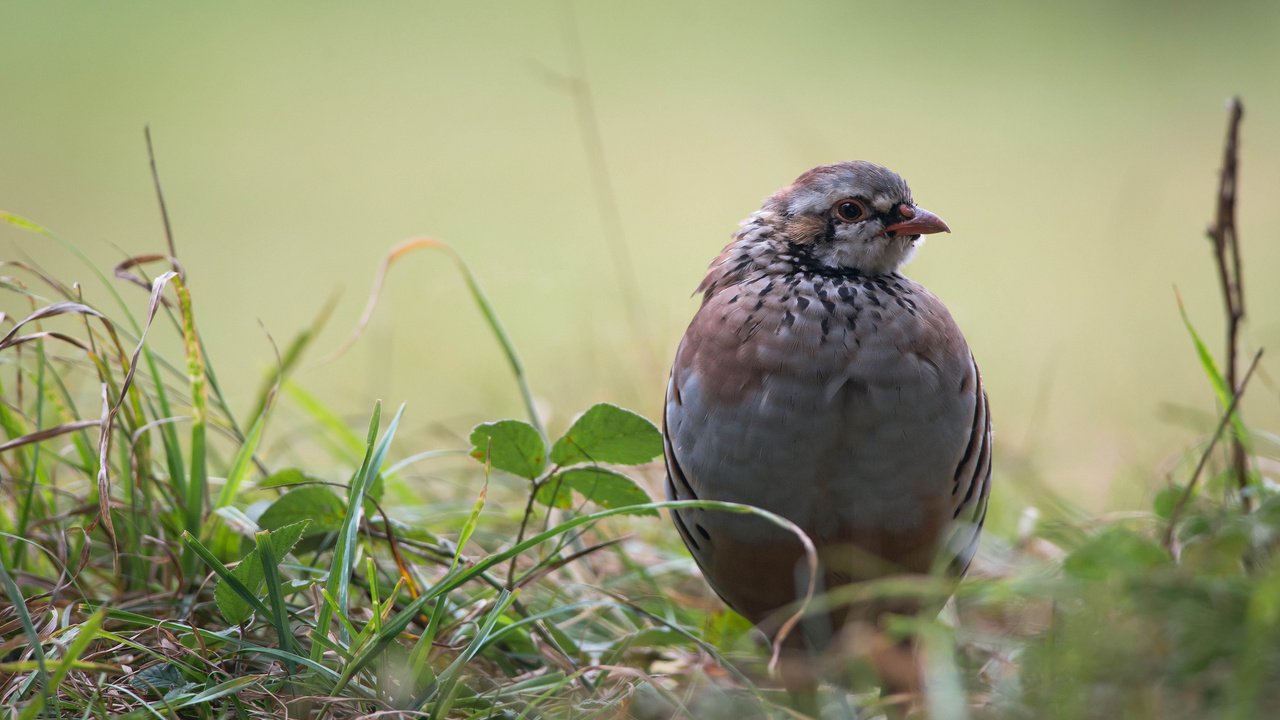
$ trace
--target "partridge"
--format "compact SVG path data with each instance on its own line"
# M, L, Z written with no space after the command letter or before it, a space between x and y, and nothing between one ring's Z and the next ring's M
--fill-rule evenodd
M767 199L716 258L699 287L703 300L678 348L668 382L663 427L669 499L732 501L757 506L791 520L810 536L819 556L819 586L826 590L895 573L928 573L941 567L961 576L974 556L990 492L991 422L979 372L965 339L940 299L899 272L928 234L950 231L940 218L915 204L907 183L890 169L858 160L813 168ZM776 632L782 609L792 608L807 586L805 554L796 536L758 516L684 507L672 512L676 528L711 586L729 606L768 632ZM837 632L855 610L829 614L830 629Z

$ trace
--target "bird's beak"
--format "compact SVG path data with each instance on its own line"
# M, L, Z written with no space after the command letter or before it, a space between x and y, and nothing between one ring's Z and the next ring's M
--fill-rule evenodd
M884 232L899 235L920 235L944 232L950 232L948 225L940 218L934 214L920 207L904 204L899 207L899 213L904 219L885 228Z

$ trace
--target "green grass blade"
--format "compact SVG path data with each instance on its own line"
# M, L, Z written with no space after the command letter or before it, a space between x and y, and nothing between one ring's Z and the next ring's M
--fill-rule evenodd
M338 415L334 413L313 395L291 381L286 381L283 387L286 393L295 404L328 432L324 439L337 442L335 456L344 461L351 461L366 452L367 444L358 437Z
M176 426L171 423L162 423L159 428L164 449L165 462L169 473L169 480L175 498L185 498L187 486L183 452L180 443ZM152 383L157 416L161 418L170 418L174 415L156 357L150 348L144 348L144 356Z
M430 238L414 238L395 245L385 256L378 271L361 317L349 338L321 362L326 361L340 355L353 345L369 322L377 305L387 273L395 262L407 254L420 249L433 249L447 254L457 266L472 298L502 350L518 386L531 423L546 440L546 434L538 413L522 362L510 338L474 274L461 256L449 244Z
M184 542L194 555L205 562L215 574L243 599L263 618L270 618L272 614L251 589L246 586L206 547L193 535L188 531L184 530L182 536Z
M269 407L267 411L257 416L243 442L238 449L221 491L211 508L213 510L230 505L253 464L253 458L261 442L268 416L270 412Z
M84 421L76 406L75 399L60 373L54 372L49 375L52 381L48 389L52 402L59 407L59 411L64 418L64 422L77 423ZM72 435L71 440L84 472L91 472L97 461L87 429L82 429Z
M349 636L356 639L351 644L352 648L359 647L363 631L357 629L351 622L345 613L339 611L339 608L336 602L326 589L321 588L320 592L324 601L330 608L332 614L332 618L344 627ZM333 645L335 651L349 658L350 656L349 648Z
M524 368L514 345L471 269L458 253L448 246L441 244L454 260L461 271L473 300L502 349L521 393L531 423L545 439L546 432L542 424Z
M1231 403L1234 393L1234 389L1228 387L1225 377L1219 368L1215 359L1200 335L1191 322L1180 297L1178 297L1178 308L1183 324L1192 340L1194 348L1203 370L1213 389L1222 408L1227 408ZM1247 444L1249 439L1247 431L1237 409L1233 414L1231 422L1235 435Z
M456 693L460 672L488 642L498 621L517 597L509 590L503 589L475 635L465 648L437 678L435 689L429 688L414 705L419 707L430 701L432 697L437 695L443 698L432 710L431 718L447 717Z
M338 296L335 292L327 301L310 325L298 333L285 349L278 363L272 369L260 388L251 411L248 416L248 425L252 426L266 410L269 402L295 368L312 341L319 333L326 323L337 303Z
M346 512L337 540L325 588L334 599L340 614L346 618L349 605L349 582L358 536L358 527L363 508L364 496L371 482L370 468L375 450L375 441L380 424L381 410L381 400L375 403L369 426L365 454L361 466L349 485ZM317 623L317 630L322 633L327 632L327 622ZM345 642L349 639L340 629L340 639Z
M205 381L231 432L237 440L243 442L244 434L237 421L223 393L201 335L197 333L195 336L202 363ZM188 323L184 315L184 336L185 334L185 327ZM194 332L194 320L190 323Z
M54 694L64 678L74 667L80 656L97 636L104 618L104 612L99 610L77 627L77 633L49 677L48 693L37 696L23 710L18 716L19 720L31 720L43 711L46 697Z
M334 599L341 614L346 615L349 605L349 585L358 537L359 523L367 491L371 487L388 450L404 411L404 405L400 407L375 449L374 443L380 422L381 402L375 405L369 428L364 462L352 481L348 494L347 513L339 533L330 568L326 589ZM316 629L316 633L327 634L332 616L328 604L321 606ZM349 639L345 627L339 627L340 639L345 644ZM313 660L318 658L320 645L315 644L312 651Z
M268 675L256 674L237 677L201 691L177 704L176 708L183 708L208 703L216 699L232 694L237 693L246 688L257 684L268 677Z
M130 325L136 335L141 333L141 327L115 286L102 271L99 266L78 248L75 244L65 240L48 229L30 220L5 211L0 210L0 221L44 236L58 243L78 258L99 280L116 301Z
M278 567L278 561L271 545L269 532L264 531L256 534L255 539L269 603L270 617L282 649L288 652L296 652L293 635L289 624L288 613L284 600L284 591L282 587Z
M182 333L187 363L187 370L192 406L192 417L188 480L184 502L184 530L194 538L201 537L205 502L207 497L207 472L206 453L208 410L208 396L205 368L196 330L190 292L180 278L174 278L174 284L177 292L183 324ZM184 572L193 580L196 557L188 552L184 557Z
M454 456L461 457L466 457L470 455L467 450L457 449L459 450L434 450L421 452L405 458L393 464L384 472L384 476L393 476L406 467L421 461L442 457Z
M236 653L261 655L299 664L315 672L319 676L335 680L340 676L336 671L306 657L259 645L240 639L238 629L230 628L221 632L215 632L176 621L158 619L125 610L121 610L86 601L82 606L104 612L109 619L142 627L161 629L181 635L188 634L199 637L200 641L210 645L227 644L236 647ZM351 684L362 697L374 697L374 692L357 684Z
M336 695L341 691L345 684L381 653L397 637L401 634L428 603L479 577L492 567L503 563L543 543L556 538L576 528L614 516L643 514L648 511L664 509L697 508L756 515L792 533L804 545L810 568L816 568L817 557L812 542L800 528L785 518L753 506L727 502L695 500L657 502L621 507L574 517L554 527L533 536L501 552L495 553L462 570L447 575L431 589L409 603L398 613L387 620L375 641L344 668L340 682L331 692ZM812 582L806 596L811 597L814 590ZM807 603L807 599L801 603L801 611ZM816 573L810 572L811 578L816 578Z
M48 485L46 475L41 464L41 453L42 443L34 443L30 449L30 459L25 477L27 485L19 511L16 533L26 537L31 517L32 505L39 499L43 499L37 489L41 484ZM36 433L40 431L43 425L47 359L45 355L44 341L40 340L35 342L35 351L37 359L36 396L36 405L33 415ZM14 547L14 567L22 567L25 545L19 544ZM41 512L42 517L52 513Z
M486 501L489 477L486 471L485 481L480 493L459 533L450 567L451 572L457 569L465 546L477 526ZM423 640L415 646L414 656L416 660L425 662L426 657L443 621L448 603L442 598L435 606L430 617L427 627L423 634Z
M46 665L46 660L42 642L27 609L25 598L10 573L7 560L4 553L0 552L0 580L3 584L15 614L24 633L31 647L39 668L37 678L42 692L46 692L50 686Z

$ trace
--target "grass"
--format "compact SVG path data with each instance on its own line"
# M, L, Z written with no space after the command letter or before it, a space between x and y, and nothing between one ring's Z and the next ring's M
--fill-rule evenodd
M465 446L433 446L401 432L402 406L392 415L374 402L367 427L354 429L291 378L329 311L283 347L245 416L232 413L200 337L198 315L218 300L193 296L174 259L148 255L120 264L114 275L146 291L125 297L97 268L105 299L24 263L11 263L0 290L27 307L24 317L6 315L1 351L0 535L0 705L12 717L149 718L363 717L519 718L792 716L768 669L770 655L742 620L711 597L688 557L644 489L662 445L653 423L613 404L594 405L555 437L542 426L518 355L474 274L446 245L421 238L393 248L377 282L399 257L419 249L445 251L456 264L518 383L529 417L481 424ZM1234 387L1189 321L1191 342L1219 399L1219 422L1175 468L1149 509L1094 518L1046 490L1035 490L1016 537L989 536L977 567L941 618L892 618L884 633L917 638L926 687L923 698L880 696L877 677L890 671L865 642L839 670L853 690L824 689L825 715L897 716L914 708L935 718L1260 717L1280 708L1280 500L1260 461L1275 439L1246 425L1235 409L1253 369ZM896 580L856 589L860 593L937 593L936 583ZM4 222L78 250L34 222L3 212ZM418 482L418 466L449 474L458 482ZM1249 475L1237 473L1235 445L1249 449ZM998 477L998 492L1009 492L1031 478ZM178 341L172 357L155 348L157 336ZM726 504L700 503L727 511L768 513ZM376 290L361 324L375 312Z

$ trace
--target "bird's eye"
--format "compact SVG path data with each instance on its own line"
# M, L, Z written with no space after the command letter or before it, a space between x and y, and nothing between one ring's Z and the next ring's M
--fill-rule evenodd
M860 220L866 213L865 207L859 200L852 198L848 198L837 203L835 207L835 213L838 219L844 222L854 222Z

